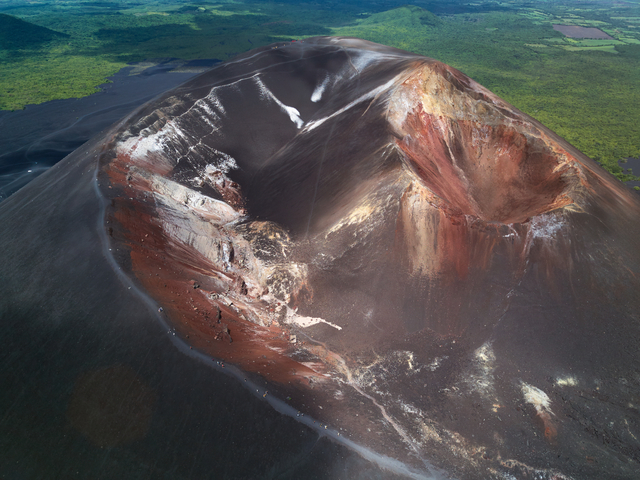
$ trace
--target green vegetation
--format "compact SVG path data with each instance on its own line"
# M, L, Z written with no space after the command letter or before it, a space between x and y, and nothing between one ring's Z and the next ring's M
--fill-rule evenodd
M26 42L0 42L0 109L20 109L26 105L56 99L84 96L95 92L97 86L130 62L176 58L184 59L213 58L224 60L255 47L306 35L328 35L332 32L325 24L340 25L344 18L332 11L301 11L281 5L247 5L239 3L224 3L197 5L186 5L181 2L103 2L55 1L21 5L18 0L11 2L11 14L23 14L22 20L2 13L0 19L0 32L5 32L5 23L19 24L21 31L7 37L32 39ZM0 0L0 12L4 6L10 2Z
M38 3L19 0L0 0L0 25L0 109L16 109L30 103L90 94L109 76L130 62L171 57L184 59L213 58L224 60L244 51L273 42L318 35L350 35L427 55L456 67L525 112L542 122L623 180L638 179L617 165L622 157L640 157L640 37L640 2L614 3L596 0L586 4L568 0L534 3L517 0L507 3L479 0L472 4L459 0L425 0L402 6L400 1L384 0L374 4L360 0L302 4L292 0L275 3L264 0L235 0L212 2L189 2L178 0L120 1L42 0ZM570 39L551 28L554 23L600 28L614 40Z
M640 47L617 40L585 40L569 42L551 27L552 17L546 22L533 22L527 15L499 12L445 16L439 24L426 26L419 24L420 13L413 7L403 7L373 15L352 25L333 30L338 34L355 36L392 45L432 57L456 67L523 111L537 119L604 166L622 180L636 179L617 164L620 158L640 156L640 91L637 87L640 83ZM603 46L599 42L610 42Z

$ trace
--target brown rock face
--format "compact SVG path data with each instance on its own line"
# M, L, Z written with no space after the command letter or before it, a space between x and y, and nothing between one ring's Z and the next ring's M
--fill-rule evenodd
M609 474L624 478L640 460L637 410L628 410L640 397L639 377L629 367L637 364L640 259L639 200L565 141L456 70L433 60L354 39L321 38L254 52L208 72L132 116L107 143L99 164L102 192L111 202L106 214L117 262L152 296L178 334L191 347L271 382L272 394L291 398L294 406L357 443L406 462L417 476L435 465L464 478L599 478L604 464ZM623 439L602 449L597 433L612 423L630 425ZM635 378L623 393L604 378Z
M508 223L520 223L533 216L565 206L572 202L568 190L578 181L579 171L575 159L540 130L528 119L490 92L451 68L441 64L428 64L420 67L391 95L389 114L395 133L399 136L398 145L408 157L410 166L429 190L446 202L453 211L475 216L485 221Z

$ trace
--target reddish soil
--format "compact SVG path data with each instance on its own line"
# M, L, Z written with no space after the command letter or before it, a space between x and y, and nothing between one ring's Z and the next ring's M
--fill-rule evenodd
M567 25L553 25L554 30L558 31L566 36L571 38L584 39L613 39L613 38L601 30L597 28L593 27L587 27Z
M412 166L430 189L460 213L472 215L487 221L498 221L504 223L520 223L535 215L567 205L572 201L563 194L567 186L562 176L570 166L564 165L557 168L560 156L540 140L528 138L514 129L503 125L482 125L475 121L438 118L423 112L419 104L416 110L407 117L406 129L415 133L397 144L411 160ZM442 131L443 125L452 136Z
M114 160L107 168L114 192L123 189L122 194L112 202L114 226L110 233L118 243L129 251L132 272L141 285L158 303L178 334L194 348L223 361L230 361L246 371L258 373L267 379L285 384L294 383L308 384L310 378L322 381L322 373L293 360L288 356L296 347L290 343L290 334L286 327L273 323L268 327L255 324L240 317L239 313L224 303L215 301L216 294L225 295L215 278L228 275L218 270L210 261L194 250L186 248L166 238L157 219L155 209L145 196L148 190L145 185L128 183L127 174L130 158L123 156Z

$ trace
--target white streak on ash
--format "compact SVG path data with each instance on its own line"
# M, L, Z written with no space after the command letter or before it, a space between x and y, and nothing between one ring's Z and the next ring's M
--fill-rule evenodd
M526 402L534 406L538 414L547 413L553 414L550 408L550 400L547 394L538 388L524 382L521 382L521 387L524 398Z
M300 117L300 112L296 108L286 105L279 100L266 86L259 77L254 77L255 82L259 88L262 95L265 99L269 99L273 101L280 107L282 111L288 115L290 119L298 128L302 128L304 121Z
M318 85L316 87L311 97L311 101L315 103L319 102L322 98L322 96L328 83L330 79L331 78L327 75L322 82Z

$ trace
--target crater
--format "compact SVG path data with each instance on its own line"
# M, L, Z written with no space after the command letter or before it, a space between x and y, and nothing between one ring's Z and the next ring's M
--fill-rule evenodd
M389 102L388 117L399 148L403 153L406 166L416 174L424 185L445 202L445 206L455 214L472 215L485 221L507 223L521 223L533 216L565 206L573 202L569 193L577 177L575 160L530 119L484 88L454 69L438 62L426 62L394 91Z

